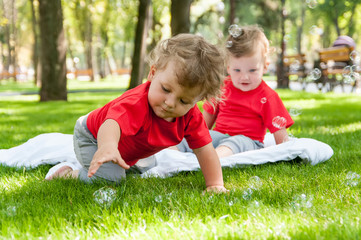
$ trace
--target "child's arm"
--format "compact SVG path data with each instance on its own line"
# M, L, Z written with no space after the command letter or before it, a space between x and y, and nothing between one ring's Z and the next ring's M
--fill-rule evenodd
M209 112L203 111L203 116L205 120L206 124L208 128L208 129L212 129L213 126L216 119L216 115L208 113Z
M275 140L276 144L279 144L285 142L289 140L288 137L287 129L285 128L283 128L273 133Z
M207 189L206 188L207 191L222 192L227 192L226 188L224 187L222 171L221 165L219 159L215 150L211 142L208 144L200 148L194 149L193 150L196 155L200 165L200 167L204 176Z
M100 126L97 137L98 145L98 149L95 153L91 162L88 172L88 177L92 177L99 168L103 163L112 161L122 167L122 168L129 169L129 167L122 158L118 150L118 144L120 137L121 132L118 123L114 120L108 119Z

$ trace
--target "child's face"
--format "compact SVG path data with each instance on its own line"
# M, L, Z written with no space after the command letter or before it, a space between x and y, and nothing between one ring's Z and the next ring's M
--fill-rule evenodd
M153 67L152 67L148 76L148 80L152 82L149 89L148 98L149 103L154 112L157 116L166 120L170 122L174 120L174 118L180 117L185 115L197 102L201 100L200 94L202 90L198 87L194 88L186 88L182 86L178 83L178 79L176 73L176 67L173 61L170 61L164 70L157 70Z
M253 55L248 56L244 56L237 58L230 56L227 68L227 70L231 77L233 85L238 89L245 91L249 91L254 89L258 87L262 81L262 75L266 72L267 68L263 54L261 48L258 48Z

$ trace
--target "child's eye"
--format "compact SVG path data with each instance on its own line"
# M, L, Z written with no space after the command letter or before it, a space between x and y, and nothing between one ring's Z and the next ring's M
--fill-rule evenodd
M163 86L161 86L161 87L163 91L168 93L169 92L170 92L168 89Z
M235 72L240 72L240 69L234 69Z
M182 99L180 99L180 102L185 105L189 104L187 103L189 102Z
M252 73L257 71L257 69L250 69L250 73L251 71Z

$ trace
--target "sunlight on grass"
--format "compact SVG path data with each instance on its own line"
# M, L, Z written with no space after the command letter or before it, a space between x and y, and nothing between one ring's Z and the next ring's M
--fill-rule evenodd
M9 193L13 191L16 191L22 187L26 182L27 178L24 176L15 175L13 176L4 176L0 177L0 189Z
M319 128L318 129L320 132L321 133L333 135L348 133L352 133L361 130L361 122L357 122L355 123L345 124L337 127L331 128L324 126L322 126Z

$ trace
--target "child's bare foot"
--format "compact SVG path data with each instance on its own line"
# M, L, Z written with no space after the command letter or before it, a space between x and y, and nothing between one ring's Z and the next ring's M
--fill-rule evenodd
M69 166L65 166L67 165L63 166L56 171L51 175L46 178L46 180L51 180L55 178L72 178L73 176L73 169Z

